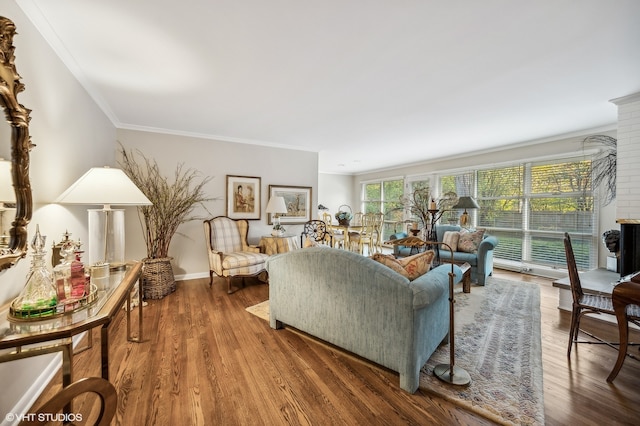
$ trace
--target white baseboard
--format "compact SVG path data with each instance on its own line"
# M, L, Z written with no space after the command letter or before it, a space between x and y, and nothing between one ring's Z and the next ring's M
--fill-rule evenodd
M178 281L184 281L188 280L205 278L209 279L209 275L208 271L203 273L196 273L177 275L175 276L175 280Z

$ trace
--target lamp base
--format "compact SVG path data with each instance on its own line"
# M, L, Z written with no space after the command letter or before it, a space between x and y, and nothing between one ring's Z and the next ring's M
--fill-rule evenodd
M469 215L465 208L465 210L461 216L460 217L460 226L464 228L465 228L469 225L470 219Z
M470 375L463 369L457 366L453 366L453 370L451 370L451 366L448 364L439 364L434 367L433 373L436 377L441 380L448 383L455 385L468 385L471 381Z

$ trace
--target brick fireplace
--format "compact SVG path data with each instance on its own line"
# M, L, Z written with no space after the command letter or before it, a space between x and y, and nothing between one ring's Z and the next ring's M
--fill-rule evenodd
M620 271L622 277L633 272L640 271L640 167L637 166L640 162L640 92L631 95L611 100L618 108L617 153L616 218L621 227L620 254Z

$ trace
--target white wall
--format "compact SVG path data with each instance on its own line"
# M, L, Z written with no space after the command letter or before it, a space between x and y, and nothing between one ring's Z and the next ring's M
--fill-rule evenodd
M341 205L348 205L357 211L354 201L360 197L353 195L354 181L354 176L350 175L330 174L323 174L319 174L318 191L319 195L318 202L328 208L328 212L332 215L336 213Z
M48 204L90 167L97 165L112 164L115 158L113 144L115 137L115 128L57 57L13 0L1 0L0 14L12 20L16 24L18 35L14 38L16 67L26 88L18 97L19 102L32 110L30 128L32 140L36 146L31 153L30 177L33 191L34 209L32 220L28 228L29 236L33 235L37 224L41 233L47 236L48 247L54 240L59 240L66 229L87 242L86 227L86 207L65 208ZM0 364L0 379L5 385L0 402L0 420L4 420L4 414L28 409L39 392L39 387L46 384L46 377L41 377L41 372L54 360L54 356L42 356L23 360ZM30 261L29 255L14 267L0 273L0 305L8 302L18 295L24 284Z
M318 192L318 153L220 141L193 137L120 129L117 138L126 149L140 150L146 157L155 159L166 176L171 179L179 162L198 171L204 176L214 177L204 188L207 195L216 199L205 204L205 208L195 209L193 215L203 218L226 214L226 175L261 177L261 219L249 221L249 243L257 244L261 236L270 234L272 226L268 225L265 211L269 196L269 185L286 186L307 186L312 188L312 218L317 216ZM202 220L194 220L181 225L171 243L169 253L174 259L172 263L177 280L208 276L208 262L203 231ZM137 217L127 216L126 254L128 258L143 259L146 255L140 224ZM297 234L302 230L302 225L286 225L287 232Z

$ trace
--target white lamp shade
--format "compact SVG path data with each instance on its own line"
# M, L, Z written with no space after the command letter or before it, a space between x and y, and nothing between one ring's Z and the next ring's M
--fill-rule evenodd
M62 204L101 205L152 205L150 201L122 170L116 168L104 167L96 167L89 170L57 198L55 202Z
M11 162L9 161L0 159L0 203L15 203L16 201L15 193L11 173Z
M282 214L288 212L283 196L272 196L269 201L266 210L267 213L276 214L280 213Z

